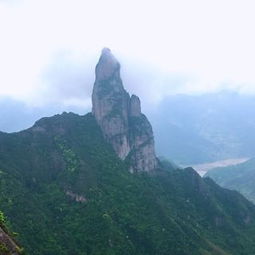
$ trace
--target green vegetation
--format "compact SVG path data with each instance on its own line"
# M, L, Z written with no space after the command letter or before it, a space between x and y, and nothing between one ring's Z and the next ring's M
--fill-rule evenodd
M79 165L79 163L77 155L73 152L71 148L69 148L67 142L63 139L62 141L61 137L57 136L55 138L56 143L60 150L62 154L64 160L66 164L66 169L71 172L73 172L78 169Z
M3 255L11 255L15 253L16 254L24 254L24 250L18 246L13 238L14 234L18 235L16 234L18 233L10 233L7 226L6 227L7 221L6 223L6 218L2 211L0 211L0 254Z
M221 188L209 179L201 179L193 169L175 170L166 163L162 163L162 170L153 175L129 173L125 164L117 158L109 144L105 142L92 114L81 116L67 113L53 117L41 119L31 129L18 133L8 134L0 133L0 205L11 224L11 228L19 233L18 238L29 255L90 255L156 255L210 255L219 254L246 255L255 254L255 224L254 219L255 207L236 192L226 190ZM76 200L75 197L82 197L84 200Z
M231 166L225 167L221 167L213 169L208 172L206 176L210 177L217 183L223 187L238 191L242 194L248 199L254 203L255 203L255 159L253 158L243 163Z
M5 217L3 213L3 212L0 211L0 225L3 225L5 222Z
M0 243L0 254L6 254L10 251L9 250L5 243Z

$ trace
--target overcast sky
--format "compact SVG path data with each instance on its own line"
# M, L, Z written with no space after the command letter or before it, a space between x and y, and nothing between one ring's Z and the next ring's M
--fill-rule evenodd
M39 106L55 103L69 106L74 105L89 107L91 94L94 78L94 68L103 47L109 47L122 64L122 76L128 91L138 94L146 102L158 102L168 94L183 93L200 93L216 91L223 89L232 89L247 93L255 93L255 32L254 28L255 20L255 2L251 0L141 0L37 0L0 0L0 97L8 97L23 101L27 104Z

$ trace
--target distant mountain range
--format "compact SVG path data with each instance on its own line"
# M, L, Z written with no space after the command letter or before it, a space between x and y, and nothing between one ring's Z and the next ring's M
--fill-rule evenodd
M159 160L155 154L152 128L147 118L141 112L139 97L130 97L124 89L120 78L119 65L109 52L104 50L102 54L108 53L106 58L102 55L97 66L93 97L93 112L82 116L72 113L68 113L40 119L29 129L11 134L0 132L0 208L7 217L10 229L20 233L17 237L28 254L33 255L143 255L247 255L255 254L255 206L237 192L221 188L209 178L202 178L191 168L180 169L168 162Z
M228 92L222 92L215 94L205 94L196 96L186 95L176 95L166 98L158 107L154 114L150 115L150 118L155 131L155 136L157 153L178 163L186 165L191 165L228 159L252 157L255 156L255 134L253 131L255 128L255 97L251 96Z
M255 203L255 158L253 158L243 163L232 166L225 167L215 168L209 171L205 176L212 178L213 180L221 186L229 189L238 191L242 194L248 199L254 203Z
M255 116L255 96L243 95L226 91L221 93L197 95L174 95L166 98L152 111L147 111L147 115L151 121L154 131L157 154L173 161L179 164L187 165L191 165L228 159L243 158L249 158L255 156L255 135L253 131L255 127L255 122L251 116ZM15 131L30 127L38 118L51 115L64 111L72 111L81 114L88 110L81 107L64 107L60 105L52 105L42 108L28 107L24 104L10 99L2 99L0 102L0 130L5 131Z

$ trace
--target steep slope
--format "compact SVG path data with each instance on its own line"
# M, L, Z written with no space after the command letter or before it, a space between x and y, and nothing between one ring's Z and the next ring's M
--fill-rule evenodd
M255 253L255 224L254 219L255 207L238 193L222 189L210 180L200 178L193 169L177 170L158 170L156 175L148 175L147 173L133 174L129 172L126 163L119 159L110 145L105 142L104 137L93 115L79 116L69 112L49 118L41 119L31 128L22 132L10 134L0 133L0 167L1 171L0 188L0 204L15 230L20 233L19 238L29 254L61 254L65 255L76 254L138 254L172 254L176 255L223 254L249 255Z
M238 191L242 194L248 199L254 203L255 203L255 159L253 158L243 163L232 166L216 168L209 171L206 175L206 176L210 177L217 183L221 186L227 188Z
M153 132L150 124L145 115L141 114L141 107L139 98L133 94L131 98L125 89L124 89L120 75L120 65L109 49L104 48L96 68L96 79L93 90L92 99L92 111L95 118L101 129L106 140L111 143L113 148L120 159L125 160L129 163L131 172L148 171L146 172L154 171L158 166L158 162L155 153Z

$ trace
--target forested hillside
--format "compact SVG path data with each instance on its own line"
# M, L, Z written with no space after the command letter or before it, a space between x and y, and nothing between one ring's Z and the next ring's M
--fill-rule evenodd
M29 254L154 254L194 255L201 254L251 254L255 252L254 242L255 230L255 207L236 192L224 190L208 179L202 180L192 168L182 170L162 169L155 173L130 174L125 162L118 159L110 145L106 143L94 118L91 114L79 116L69 112L49 118L40 119L32 128L18 133L8 134L0 133L0 166L1 170L0 205L15 230L19 233L18 238Z

